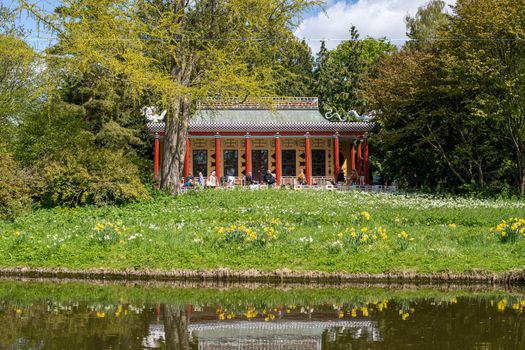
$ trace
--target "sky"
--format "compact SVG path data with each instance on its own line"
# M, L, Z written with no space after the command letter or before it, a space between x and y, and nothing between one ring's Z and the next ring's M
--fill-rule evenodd
M325 4L323 11L318 10L307 15L295 33L297 37L306 39L313 52L318 52L322 38L325 39L327 48L331 49L338 45L341 41L350 37L349 30L352 25L356 26L361 38L369 36L375 38L385 37L397 45L401 45L407 40L404 19L407 14L414 15L419 7L426 4L428 0L328 0ZM456 0L445 0L447 6L455 4Z
M321 40L325 40L327 48L332 49L342 41L349 38L349 29L353 24L358 29L361 38L369 36L375 38L385 37L398 46L402 45L407 39L404 18L407 14L414 15L419 7L425 4L429 0L325 0L324 11L319 8L315 8L305 15L302 22L295 32L296 36L301 39L305 39L315 54L319 49ZM19 19L20 23L33 30L28 39L33 47L38 50L42 50L50 43L49 39L50 35L44 32L38 32L35 23L27 16L22 14ZM46 9L51 9L58 4L60 0L34 0ZM0 0L3 5L14 6L15 0ZM449 5L453 5L456 0L444 0Z

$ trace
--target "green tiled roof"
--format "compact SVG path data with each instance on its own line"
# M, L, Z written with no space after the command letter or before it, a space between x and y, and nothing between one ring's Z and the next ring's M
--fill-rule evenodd
M318 110L277 110L273 111L267 110L202 110L193 117L191 122L200 123L323 123L328 122L321 114Z

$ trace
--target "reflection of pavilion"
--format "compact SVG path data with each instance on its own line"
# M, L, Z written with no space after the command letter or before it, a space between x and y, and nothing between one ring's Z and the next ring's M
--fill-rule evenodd
M282 320L267 322L253 320L247 321L198 322L188 325L188 331L191 338L195 339L198 344L198 349L221 349L234 349L238 350L247 349L256 350L277 349L298 350L321 349L324 331L328 332L326 339L330 341L334 341L338 332L347 331L353 339L365 339L370 342L382 340L376 321L366 320L343 320L339 321L309 320ZM150 328L149 345L155 343L152 338L165 339L163 325L156 325Z
M198 339L198 349L252 349L256 350L269 349L305 350L312 349L320 350L322 345L322 335L325 330L333 332L349 329L352 336L361 336L366 334L368 341L379 341L380 337L376 322L363 320L337 321L292 321L276 321L272 322L250 321L245 321L193 324L188 327L191 334Z

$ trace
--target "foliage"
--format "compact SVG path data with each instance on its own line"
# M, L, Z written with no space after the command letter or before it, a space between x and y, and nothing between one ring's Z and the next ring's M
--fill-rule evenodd
M317 4L318 0L295 0L282 2L273 0L225 1L135 1L130 2L113 0L101 1L87 0L66 3L60 10L52 14L43 13L34 2L22 0L22 6L48 25L49 29L58 33L60 40L54 49L57 55L62 55L62 62L70 72L90 73L96 65L113 76L123 79L134 97L154 96L156 102L167 109L163 168L161 170L161 187L176 193L180 184L179 177L181 173L189 120L194 112L196 100L205 100L211 97L239 97L267 95L275 89L280 70L279 51L283 40L288 40L299 15L311 5Z
M362 88L361 83L366 76L373 73L375 64L381 56L393 53L397 49L385 39L366 38L361 40L356 28L352 26L350 30L351 38L340 44L333 50L327 50L324 42L321 43L321 48L315 60L313 76L314 82L314 93L320 98L320 108L323 113L331 110L343 116L350 110L361 110L365 103L360 93Z
M366 83L366 96L370 110L379 111L378 118L380 132L372 143L378 146L377 153L382 160L381 169L385 171L385 177L407 187L478 194L499 194L513 188L513 193L525 193L523 141L525 137L522 108L523 97L522 82L525 63L521 39L523 30L523 7L516 7L509 1L477 0L473 1L458 1L451 16L443 14L443 2L435 1L420 9L415 18L407 18L407 28L411 36L438 37L443 40L411 41L399 53L383 58L377 67L377 75Z
M499 272L522 268L525 239L520 239L510 246L499 244L497 240L485 240L488 232L505 218L522 216L525 205L524 201L502 200L478 200L466 198L438 198L420 195L399 195L353 192L252 191L246 190L219 191L207 190L186 193L176 198L158 194L153 200L117 206L40 209L29 215L16 218L13 222L0 222L2 266L13 266L88 268L99 267L119 269L206 269L226 267L238 270L258 269L274 271L283 268L302 271L329 271L375 273L408 271L419 273L451 271L459 273L472 270L494 272ZM265 235L264 228L275 227L276 239L262 246L253 245L251 241L225 242L225 234L217 233L217 228L230 228L233 224L236 229L243 226L250 228L259 235ZM110 223L122 229L117 244L93 244L96 224L106 225ZM350 239L352 226L357 231L364 227L376 232L378 239L354 249L345 240ZM409 232L414 239L406 250L399 249L398 236L402 231ZM31 239L25 240L12 249L17 231L30 234ZM334 241L341 241L341 248L332 251L326 248ZM379 234L379 226L387 238L383 240ZM368 221L363 213L371 215Z
M423 6L419 7L415 17L408 15L405 18L405 22L407 30L407 35L411 40L406 44L410 47L418 47L420 48L425 46L439 35L439 31L449 24L449 17L444 13L445 3L443 0L430 0Z
M1 143L0 144L0 179L2 179L0 182L0 219L9 219L26 212L30 211L31 201L29 195L28 185L25 180L25 175L20 170L8 151L7 146Z
M399 247L401 250L405 250L407 249L409 245L414 239L413 237L410 237L408 233L404 231L402 231L402 232L398 234L398 239L397 239Z
M32 169L32 189L33 195L43 206L55 206L59 205L72 206L87 204L103 205L113 203L121 203L148 198L148 194L144 186L140 181L138 170L122 153L104 149L87 149L69 148L57 154L53 157L45 157L36 162Z
M508 221L504 220L496 226L495 230L495 234L498 240L503 243L510 242L515 242L520 237L525 238L525 219L515 218L510 218Z
M36 55L32 49L22 40L11 34L3 34L0 30L0 138L5 142L14 143L14 138L16 125L21 121L26 113L30 112L35 102L35 91L37 87L35 79L34 66L36 62Z

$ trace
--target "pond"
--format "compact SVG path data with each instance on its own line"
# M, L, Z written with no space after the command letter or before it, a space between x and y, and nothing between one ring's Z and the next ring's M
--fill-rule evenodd
M46 280L0 280L0 349L253 349L525 349L525 288L517 286L513 287L466 285L350 285L324 288L317 286L291 285L188 285L164 283L122 283Z

